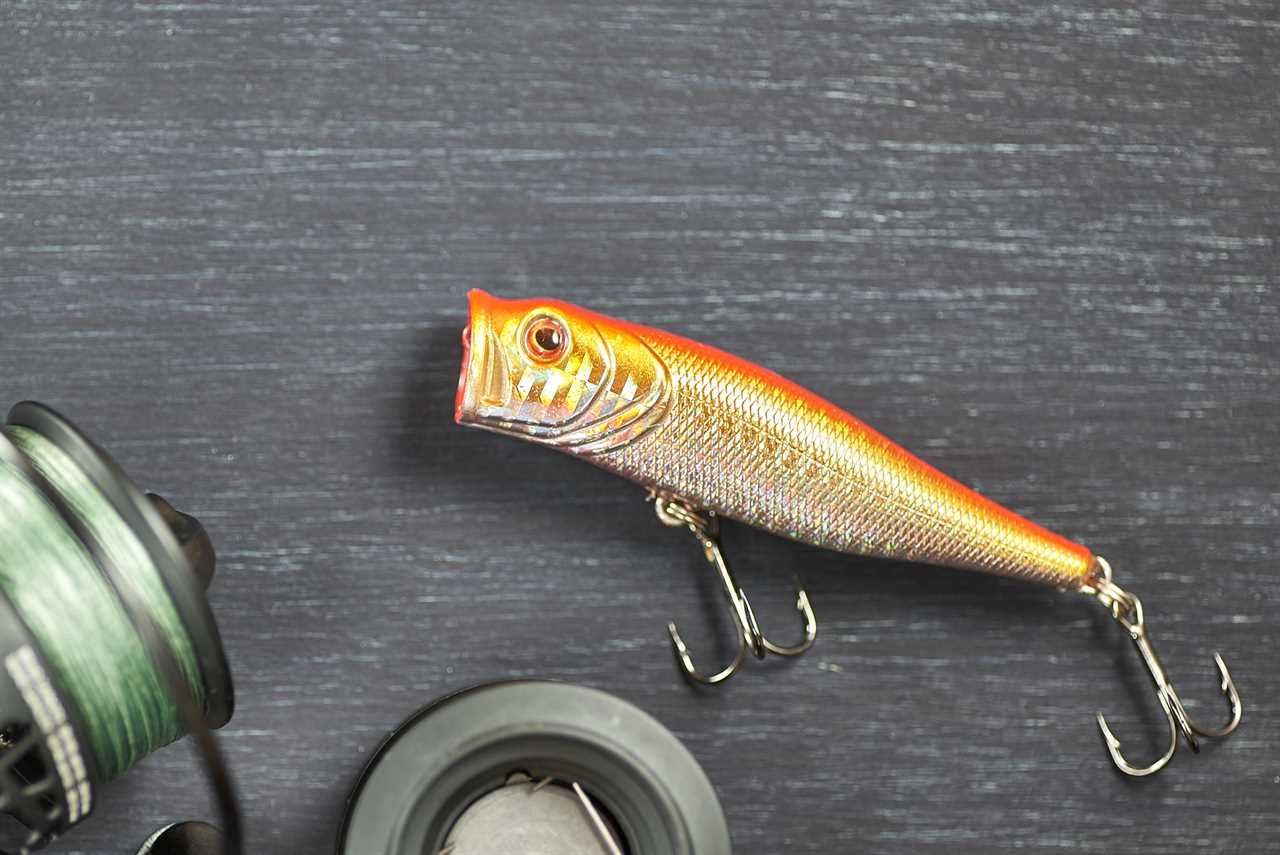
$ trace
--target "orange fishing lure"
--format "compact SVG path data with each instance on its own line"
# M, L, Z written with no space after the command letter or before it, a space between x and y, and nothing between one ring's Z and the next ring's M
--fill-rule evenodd
M792 648L775 645L760 632L748 601L725 564L714 533L718 515L824 548L1016 577L1094 596L1126 627L1149 666L1173 735L1168 753L1147 768L1128 765L1101 715L1099 721L1116 764L1131 774L1150 774L1167 763L1176 748L1179 729L1194 748L1197 736L1225 736L1240 722L1240 700L1221 657L1216 659L1234 717L1221 731L1202 728L1188 717L1151 648L1139 600L1113 582L1108 564L1086 548L1004 508L935 469L835 405L768 370L703 344L552 300L506 301L472 290L455 416L459 423L524 438L582 458L648 488L664 523L689 526L719 571L742 636L742 650L732 665L711 676L698 671L674 626L671 633L687 675L704 683L718 682L735 673L746 651L795 655L811 645L817 627L803 590L797 604L806 617L806 641Z

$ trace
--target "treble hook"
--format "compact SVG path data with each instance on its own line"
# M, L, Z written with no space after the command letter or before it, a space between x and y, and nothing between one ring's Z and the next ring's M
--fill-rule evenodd
M674 622L668 622L668 629L676 654L687 677L696 682L708 685L717 684L733 676L743 666L748 649L760 660L768 654L791 657L801 655L813 645L817 634L816 620L807 592L798 585L796 607L805 621L804 639L800 644L788 647L774 644L760 630L756 617L745 592L738 584L723 555L718 539L718 517L712 512L700 512L684 502L660 496L651 492L657 517L664 525L688 528L702 547L706 559L717 571L738 634L739 648L732 662L715 674L706 675L694 665L688 649Z
M1114 764L1125 774L1136 777L1151 775L1165 767L1177 751L1179 731L1193 751L1199 752L1199 738L1220 738L1231 734L1242 721L1242 704L1238 691L1223 658L1216 652L1214 658L1220 679L1220 689L1231 705L1232 717L1226 726L1215 730L1202 727L1188 714L1155 652L1147 630L1141 600L1112 582L1112 571L1105 559L1095 557L1102 571L1102 578L1093 584L1082 586L1082 592L1095 597L1110 611L1114 619L1124 627L1137 648L1156 686L1158 700L1168 720L1170 743L1164 754L1149 766L1139 767L1130 764L1120 752L1120 742L1111 730L1101 712L1097 713L1097 720Z

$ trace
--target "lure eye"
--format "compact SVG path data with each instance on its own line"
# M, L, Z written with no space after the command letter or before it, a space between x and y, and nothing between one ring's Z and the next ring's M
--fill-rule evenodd
M553 362L562 357L568 348L569 334L563 323L556 318L544 316L535 319L527 326L524 337L525 350L536 362Z

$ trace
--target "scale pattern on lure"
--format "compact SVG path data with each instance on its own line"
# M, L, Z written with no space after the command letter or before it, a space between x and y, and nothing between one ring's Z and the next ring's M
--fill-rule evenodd
M555 300L503 301L473 290L467 356L459 386L456 415L459 422L524 437L584 458L662 495L794 539L839 551L977 570L1075 589L1098 572L1090 551L994 503L923 462L843 410L770 371L710 347L668 333L608 318Z

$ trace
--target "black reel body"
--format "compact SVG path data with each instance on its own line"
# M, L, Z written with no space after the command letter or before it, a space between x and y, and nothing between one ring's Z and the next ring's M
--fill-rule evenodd
M553 682L520 681L481 686L446 698L420 711L395 731L377 748L352 794L338 840L337 855L434 855L443 851L463 855L477 850L464 842L468 825L489 823L488 841L500 821L502 832L522 841L519 851L546 853L552 848L527 848L532 835L518 829L492 797L514 786L521 801L551 785L562 787L564 800L579 800L586 818L581 823L595 831L596 844L563 844L556 852L601 852L620 855L729 855L730 843L723 811L707 777L687 749L659 722L634 706L602 691Z
M11 597L0 591L0 814L6 814L9 827L0 832L0 851L25 853L45 845L91 813L96 789L106 778L95 759L84 713ZM163 499L143 494L108 456L59 415L40 405L28 402L13 407L7 423L37 433L70 458L142 546L157 572L195 651L204 701L198 713L206 727L218 728L230 720L234 694L224 651L203 591L213 571L213 550L199 522L174 510ZM68 499L38 471L31 458L0 431L0 459L34 485L110 585L171 692L185 693L174 703L190 705L195 693L175 666L173 657L147 612L145 600L69 506Z

